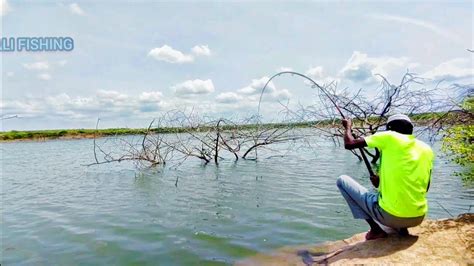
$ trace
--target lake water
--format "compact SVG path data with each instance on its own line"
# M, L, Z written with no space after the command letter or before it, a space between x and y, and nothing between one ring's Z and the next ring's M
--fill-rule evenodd
M258 161L239 161L225 160L217 167L213 165L204 166L197 160L188 160L177 169L144 170L139 172L131 163L106 164L88 167L83 165L93 162L92 140L56 140L58 141L3 143L1 181L2 204L1 219L1 265L50 265L54 264L67 265L113 264L126 265L211 265L230 264L245 257L288 245L315 243L345 238L368 229L363 221L353 219L347 206L335 184L336 177L342 174L349 174L365 185L369 186L365 167L349 152L330 144L320 143L308 149L303 142L287 152L287 145L274 146L279 152L272 151L262 152ZM436 161L429 197L429 218L439 218L468 212L474 198L474 186L465 184L451 172L459 168L438 155ZM174 186L178 176L178 185Z

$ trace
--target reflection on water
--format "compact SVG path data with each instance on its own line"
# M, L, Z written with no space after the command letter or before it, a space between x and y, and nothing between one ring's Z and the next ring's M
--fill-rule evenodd
M349 210L335 185L335 178L342 174L349 174L368 187L369 183L364 165L343 149L322 143L310 149L301 148L291 151L284 157L268 157L275 154L262 152L259 161L239 161L225 160L217 168L213 165L203 166L196 160L187 161L178 169L148 170L138 174L133 165L126 163L88 167L82 166L93 161L92 140L28 142L2 144L2 264L107 264L144 264L185 265L198 262L203 263L228 264L246 256L288 245L315 243L344 238L367 229L363 222L352 220ZM430 207L429 218L436 218L449 216L442 207L454 215L468 211L474 195L474 187L463 185L459 178L450 175L456 167L438 155L429 196ZM286 153L284 144L275 149ZM179 177L178 187L174 186Z

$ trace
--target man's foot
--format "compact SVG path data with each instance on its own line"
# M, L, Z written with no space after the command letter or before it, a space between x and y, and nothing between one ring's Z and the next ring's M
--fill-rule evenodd
M372 230L372 229L368 231L365 237L367 241L368 240L372 240L380 238L384 238L387 237L387 233L385 231L381 230Z
M408 230L406 229L408 228L401 228L397 230L397 231L400 236L408 236L409 234Z

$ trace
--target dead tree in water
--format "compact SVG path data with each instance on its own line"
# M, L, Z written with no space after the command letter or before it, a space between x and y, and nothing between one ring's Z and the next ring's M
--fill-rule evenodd
M300 137L290 133L291 126L283 128L270 125L263 127L256 125L248 125L249 119L239 123L234 122L223 118L216 120L203 121L202 119L198 120L192 115L185 115L186 118L179 120L190 122L189 117L194 117L192 126L181 123L178 125L185 130L175 135L179 141L170 146L185 157L195 157L203 160L206 165L212 161L216 164L219 164L219 160L223 159L226 153L231 153L235 161L240 159L257 159L257 153L254 157L249 158L249 154L256 151L257 147L263 147L278 143L294 140ZM184 113L179 114L184 116Z
M149 166L164 165L171 156L173 150L166 146L163 140L163 134L156 133L152 130L155 120L153 120L139 138L134 137L120 136L107 137L101 144L97 144L97 135L94 134L93 144L94 146L94 156L95 162L88 165L93 165L126 161L131 161L141 166ZM97 119L96 130L98 129L100 119Z
M200 160L206 165L212 162L216 165L228 155L232 156L234 160L244 159L257 160L256 149L278 143L294 140L300 138L289 130L292 128L283 128L270 125L263 126L241 124L224 119L212 120L201 117L193 112L187 113L179 111L165 113L159 120L153 120L141 135L135 136L116 136L106 138L100 145L94 135L94 156L95 162L90 165L127 161L133 161L144 166L165 165L167 161L174 160L179 165L190 158L196 158ZM255 155L250 158L251 153Z

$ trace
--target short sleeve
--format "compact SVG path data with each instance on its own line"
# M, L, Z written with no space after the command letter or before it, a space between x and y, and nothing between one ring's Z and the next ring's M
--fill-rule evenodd
M369 136L365 137L364 138L365 141L368 147L373 148L377 148L381 150L382 150L387 146L391 139L391 132L389 131L385 131L383 132L379 132Z

